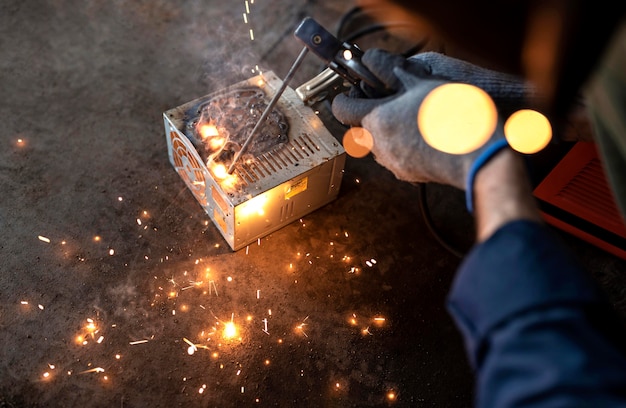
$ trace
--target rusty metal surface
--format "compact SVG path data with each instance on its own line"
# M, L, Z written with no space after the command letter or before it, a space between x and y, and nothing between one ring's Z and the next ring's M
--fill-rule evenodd
M0 75L2 132L0 162L0 407L173 407L310 406L314 407L421 406L466 407L472 404L472 376L464 356L461 339L444 308L445 297L459 261L432 239L421 217L416 189L396 180L370 158L347 160L340 196L334 202L233 254L168 161L161 115L165 110L252 76L255 66L284 76L300 47L290 33L305 14L332 28L351 2L254 2L244 24L245 2L216 2L39 0L26 2L9 0L0 3ZM472 240L472 222L464 211L462 195L456 191L432 185L428 195L434 219L442 234L463 248ZM617 305L624 311L625 263L575 239L568 240L584 263L592 268ZM294 88L320 71L319 61L309 58L293 81ZM338 141L344 129L329 118L324 104L319 112ZM223 328L232 320L240 331L231 339L223 338Z

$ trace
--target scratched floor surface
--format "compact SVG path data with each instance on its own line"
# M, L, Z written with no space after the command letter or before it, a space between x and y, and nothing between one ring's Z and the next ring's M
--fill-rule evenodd
M470 407L473 381L460 338L443 304L459 259L434 239L421 216L417 188L396 180L370 158L348 159L338 200L239 251L233 253L169 163L161 112L252 76L255 70L271 70L284 77L300 48L291 32L302 18L310 15L332 29L352 6L350 2L280 1L117 1L42 0L1 2L0 9L0 133L0 407L223 407L262 406L337 407L417 406ZM464 210L462 193L431 185L426 192L436 227L447 240L465 251L472 240L472 221ZM602 281L617 306L624 310L625 262L581 242L565 237ZM296 86L320 71L320 62L309 55L293 80ZM344 129L330 117L323 103L319 113L338 140ZM230 322L237 331L231 339L223 336Z

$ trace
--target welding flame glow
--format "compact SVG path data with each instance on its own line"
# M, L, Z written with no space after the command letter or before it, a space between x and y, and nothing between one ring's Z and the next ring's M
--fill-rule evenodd
M223 333L223 338L226 339L232 339L236 337L238 332L237 328L234 322L230 321L232 322L229 322L225 323Z
M216 178L221 180L225 179L228 175L228 173L225 165L221 164L214 164L214 165L211 170L213 174Z
M219 133L216 126L212 124L208 123L204 123L199 126L198 131L198 132L202 137L204 139L211 137L219 136Z
M269 199L267 195L263 194L258 196L251 199L237 207L240 212L240 215L245 216L249 216L255 214L262 216L265 214L265 207Z

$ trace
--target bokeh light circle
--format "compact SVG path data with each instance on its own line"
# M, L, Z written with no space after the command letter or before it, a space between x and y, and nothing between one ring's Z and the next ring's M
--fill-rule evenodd
M548 145L552 137L552 128L548 119L542 114L536 111L528 109L524 109L516 112L509 117L505 123L504 130L507 141L512 148L522 153L531 154L538 152Z
M345 132L343 139L343 145L346 152L349 155L356 158L361 158L369 154L373 146L373 138L371 134L367 129L360 127L352 127Z
M475 150L487 142L494 132L497 122L497 111L494 102L486 92L475 86L467 84L452 83L442 85L434 89L426 96L419 109L417 119L418 127L424 139L431 147L450 154L465 154Z

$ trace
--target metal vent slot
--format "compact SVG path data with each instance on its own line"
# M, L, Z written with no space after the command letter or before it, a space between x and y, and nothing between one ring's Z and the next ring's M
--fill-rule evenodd
M302 137L302 140L313 154L317 153L316 152L321 150L319 146L310 138L308 134L304 133Z
M566 184L563 187L556 195L560 198L569 201L589 211L600 213L605 217L612 219L619 219L620 215L614 202L611 193L606 184L597 182L604 177L601 163L597 158L590 161Z
M302 134L301 136L286 144L271 150L253 159L236 165L237 173L246 184L250 184L269 176L291 165L296 165L299 161L315 154L321 150L319 146L314 143L308 134Z
M291 143L291 147L290 152L292 155L296 160L297 161L304 158L305 156L299 151L301 150L298 144L294 141Z
M280 208L280 220L283 221L293 216L294 214L294 202L292 201L286 201L285 205Z
M299 140L297 138L293 143L297 146L297 150L300 154L304 154L306 156L310 156L310 155L307 151L305 146L307 145L305 144L300 144Z
M263 171L259 165L259 161L256 161L256 160L252 162L249 165L250 168L254 173L258 180L259 179L264 178L266 175Z
M280 169L287 167L287 163L283 160L282 159L279 155L274 152L270 152L268 155L272 162Z
M247 185L255 182L255 180L244 167L245 166L241 164L237 164L235 168L237 170L237 174L239 179L242 183Z
M272 163L271 159L271 155L267 154L264 154L261 156L262 162L261 164L270 168L270 170L268 170L268 173L275 172L279 171L278 170Z

